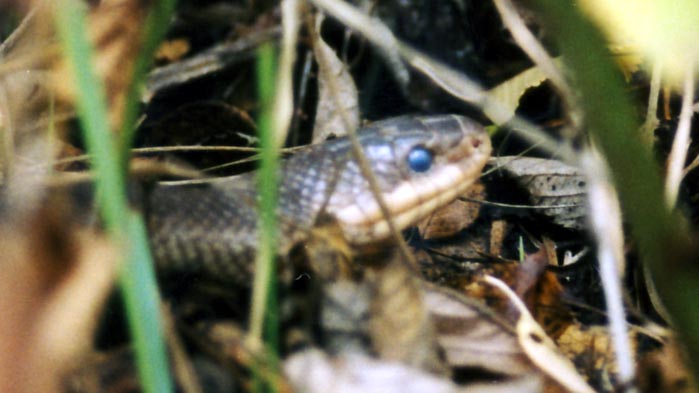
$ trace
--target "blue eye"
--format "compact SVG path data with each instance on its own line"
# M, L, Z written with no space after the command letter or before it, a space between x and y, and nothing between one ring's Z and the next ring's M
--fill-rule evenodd
M424 172L430 169L433 160L433 156L431 152L422 146L419 146L412 149L409 153L407 157L407 161L410 168L411 169L416 172Z

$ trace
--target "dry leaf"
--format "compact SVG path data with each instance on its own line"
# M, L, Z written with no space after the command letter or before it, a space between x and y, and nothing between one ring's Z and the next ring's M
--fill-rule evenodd
M581 229L585 227L586 207L585 203L586 183L585 179L578 169L556 160L526 157L500 157L491 159L493 164L514 178L516 182L528 192L533 205L537 211L547 216L556 224L566 228L575 229Z
M486 277L485 281L503 291L517 308L520 313L516 328L519 343L531 361L550 377L573 392L593 393L594 391L577 371L571 361L560 353L553 341L538 324L529 313L525 305L505 283L493 277Z
M319 143L332 136L337 137L345 135L347 128L356 129L360 126L360 118L357 88L347 66L338 57L332 48L325 43L319 33L322 19L320 16L316 25L314 44L314 54L319 67L318 74L319 95L313 132L313 143Z
M489 108L485 108L486 115L493 120L499 116L503 116L503 113L507 114L507 118L513 118L519 105L519 101L524 94L530 89L538 86L546 80L546 76L538 66L534 66L526 70L503 82L489 91L492 96L502 107L497 109L503 112L493 113L489 113ZM553 61L560 66L561 62L559 57Z

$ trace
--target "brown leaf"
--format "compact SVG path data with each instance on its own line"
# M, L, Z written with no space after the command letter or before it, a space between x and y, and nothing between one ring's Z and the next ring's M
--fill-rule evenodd
M533 318L522 301L517 296L504 282L492 277L486 277L484 281L502 291L510 300L520 313L516 327L519 344L531 361L542 371L559 383L574 392L595 392L577 371L571 361L560 352L553 341Z
M357 88L347 66L338 57L332 48L325 43L320 36L318 27L315 32L316 37L313 48L319 70L318 74L319 96L313 133L313 143L321 142L332 136L336 137L345 135L347 128L356 129L360 126L360 118ZM319 27L322 19L319 18Z
M563 301L564 295L564 287L559 281L556 274L546 269L549 264L546 252L543 248L535 254L527 255L517 268L515 282L508 283L519 297L523 299L537 322L542 325L548 335L555 337L572 322L573 317L569 308Z
M499 157L491 159L493 163L511 176L530 194L530 198L537 211L547 216L555 223L566 228L581 229L585 227L585 219L586 213L585 202L586 184L585 179L577 169L556 160L526 157Z

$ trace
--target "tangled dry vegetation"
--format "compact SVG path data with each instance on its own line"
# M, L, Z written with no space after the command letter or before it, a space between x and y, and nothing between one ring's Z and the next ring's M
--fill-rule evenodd
M644 8L631 1L620 9L601 0L580 1L577 8L551 0L532 2L450 0L304 1L182 0L178 2L134 0L0 2L0 110L2 189L0 208L0 248L4 267L0 276L0 392L124 392L165 389L172 383L184 392L275 391L318 392L489 392L694 391L699 357L699 318L693 302L699 284L696 230L699 221L699 150L694 123L695 18L699 12L691 1L678 2L671 13L660 5ZM128 211L93 208L92 197L75 196L75 185L102 178L104 167L129 159L129 187L161 181L236 175L257 168L260 130L271 129L270 148L292 155L299 145L324 143L372 121L400 115L463 114L487 125L495 148L481 179L460 198L402 234L406 241L366 258L347 246L332 224L321 225L304 247L306 262L282 255L281 262L298 269L293 281L282 280L267 294L277 301L278 337L251 337L248 326L263 326L250 308L258 293L186 275L158 278L158 296L136 261L145 230L133 229ZM85 38L94 48L86 70L76 66L85 53L74 53L68 26L83 23L65 9L86 11ZM101 191L110 190L138 212L138 196L128 196L123 183L98 180ZM90 118L104 103L103 135L89 136ZM261 59L271 54L279 61L266 76ZM275 88L272 99L259 98L264 83ZM96 75L102 90L89 90L89 74ZM142 336L148 331L163 332L164 352L158 336ZM326 281L330 267L338 269L336 279Z

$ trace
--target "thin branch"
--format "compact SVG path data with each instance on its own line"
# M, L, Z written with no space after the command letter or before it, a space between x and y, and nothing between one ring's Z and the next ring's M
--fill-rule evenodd
M647 108L646 118L643 126L641 135L642 139L647 146L652 146L654 138L653 133L659 122L657 118L657 111L660 91L662 66L658 61L653 67L650 85L650 89Z
M690 68L687 72L684 81L684 87L682 105L679 121L672 147L668 160L668 169L665 187L665 198L667 206L671 208L675 206L678 194L687 155L687 150L690 144L690 138L691 120L693 113L694 87L694 81L693 70Z
M590 233L595 239L600 276L604 292L610 332L619 372L620 386L627 386L626 392L632 391L636 371L633 353L630 346L623 300L622 278L625 267L623 249L624 241L620 206L616 192L609 178L608 170L600 155L593 151L588 150L581 155L581 169L587 178L588 190L587 197L589 208Z

